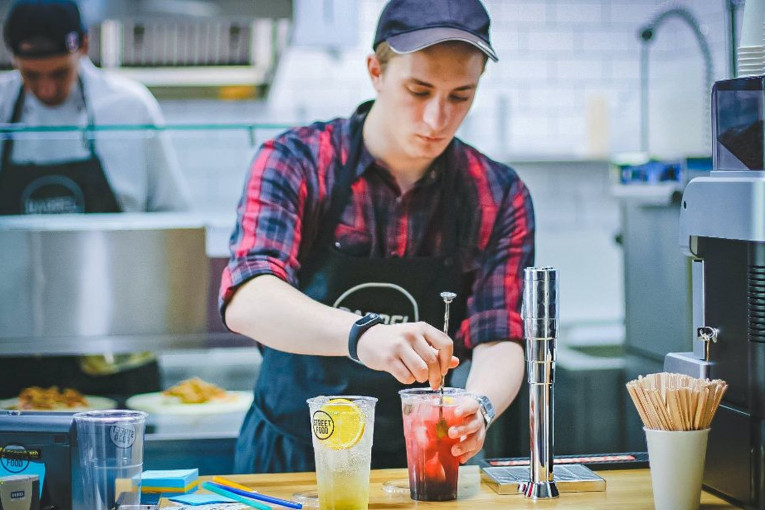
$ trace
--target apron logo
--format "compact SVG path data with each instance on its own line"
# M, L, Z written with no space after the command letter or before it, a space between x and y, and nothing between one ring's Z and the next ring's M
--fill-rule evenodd
M133 445L136 435L133 425L129 424L114 424L110 429L110 437L112 442L119 448L128 448Z
M411 293L401 286L385 282L370 282L357 285L342 293L332 306L362 316L369 312L376 312L382 319L385 324L395 324L419 321L419 307Z
M52 175L39 178L30 182L23 191L21 198L22 209L25 214L56 214L79 213L84 212L84 199L82 190L74 181L66 177L58 175Z
M334 422L331 416L324 411L318 410L312 415L312 427L314 435L320 440L325 440L333 434L334 430Z

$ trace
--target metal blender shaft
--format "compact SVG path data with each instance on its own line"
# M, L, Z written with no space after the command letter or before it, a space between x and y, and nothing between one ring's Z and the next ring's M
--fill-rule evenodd
M555 349L558 321L558 285L557 270L549 267L525 268L524 275L524 295L522 315L526 340L527 379L529 386L530 463L529 480L522 488L526 498L535 499L557 498L559 494L553 475L554 443L554 393Z

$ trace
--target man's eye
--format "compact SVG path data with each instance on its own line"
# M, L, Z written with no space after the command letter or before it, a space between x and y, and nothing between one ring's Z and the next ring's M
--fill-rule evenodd
M410 93L415 96L418 97L425 97L429 95L429 92L427 91L421 91L411 90L410 88Z
M469 100L469 97L459 96L452 95L451 97L452 101L457 102L464 102Z

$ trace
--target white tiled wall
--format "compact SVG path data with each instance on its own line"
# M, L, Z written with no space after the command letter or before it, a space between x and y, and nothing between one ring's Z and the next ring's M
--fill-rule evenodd
M728 78L725 0L685 0L671 4L654 0L484 0L493 20L492 37L501 62L489 63L472 110L459 135L494 158L512 163L528 184L534 196L538 226L537 263L556 265L564 271L562 317L573 322L620 321L624 314L622 292L622 253L613 240L619 229L618 203L609 195L607 161L611 154L640 149L640 51L637 29L669 5L687 7L700 22L712 48L715 79ZM359 26L355 44L329 51L319 47L292 46L281 60L267 103L164 102L163 106L169 122L279 122L291 124L346 115L361 101L374 96L363 65L384 0L359 0L348 26ZM659 27L649 50L650 150L658 157L709 152L707 94L704 89L702 58L690 28L672 17ZM228 145L212 154L204 148L212 142L179 136L177 142L200 209L215 211L233 211L254 146L242 133L230 135Z
M610 154L640 150L640 46L637 29L659 12L671 6L684 6L698 19L712 46L715 79L728 77L725 0L686 0L670 4L653 0L485 0L493 20L492 38L501 62L489 64L471 112L458 135L499 160L608 158ZM358 103L374 96L364 65L383 0L357 0L346 26L357 29L355 43L338 49L331 37L326 47L292 45L281 60L266 104L247 102L163 102L169 122L275 122L292 124L349 114ZM702 57L690 28L676 17L667 19L659 28L649 49L649 129L651 154L660 157L709 152L708 94L704 87ZM210 172L191 158L195 189L205 190L208 204L230 199L231 192L210 198ZM242 170L215 169L214 179L223 179L227 186L241 184ZM200 145L180 143L185 154ZM342 41L355 40L345 34ZM351 0L333 0L339 4Z
M603 147L607 153L639 150L640 46L637 29L670 4L647 0L485 0L493 21L493 42L500 56L500 63L490 63L479 90L479 97L460 136L497 158L533 156L592 156L587 147ZM276 76L269 103L269 116L296 123L350 112L357 103L373 94L365 73L364 58L369 51L375 25L384 0L360 0L358 44L329 54L321 48L291 48L284 58ZM689 130L676 127L698 123L698 111L704 111L706 97L702 89L702 61L690 29L680 21L670 18L658 30L650 51L651 101L666 109L666 104L686 98L681 110L673 109L670 118L677 119L670 123L679 134ZM686 7L699 19L712 45L717 79L726 76L725 0L688 0L671 4ZM595 101L606 102L607 108L599 129L589 128L597 111L587 107ZM706 147L704 138L680 141L684 151L701 152ZM666 118L655 112L653 124L667 124ZM601 137L606 143L592 144L592 137ZM660 145L664 151L671 142ZM664 138L673 134L663 130Z

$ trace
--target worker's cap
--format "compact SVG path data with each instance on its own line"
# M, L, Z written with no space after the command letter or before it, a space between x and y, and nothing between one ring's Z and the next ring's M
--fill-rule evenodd
M477 47L494 61L498 60L495 52L491 45L489 34L490 20L487 11L479 0L391 0L385 7L380 17L373 45L373 49L386 40L393 51L400 54L411 53L445 41L464 41Z
M15 56L26 58L38 58L69 54L77 51L81 48L87 31L76 2L72 0L17 0L11 7L4 24L3 31L5 43Z

